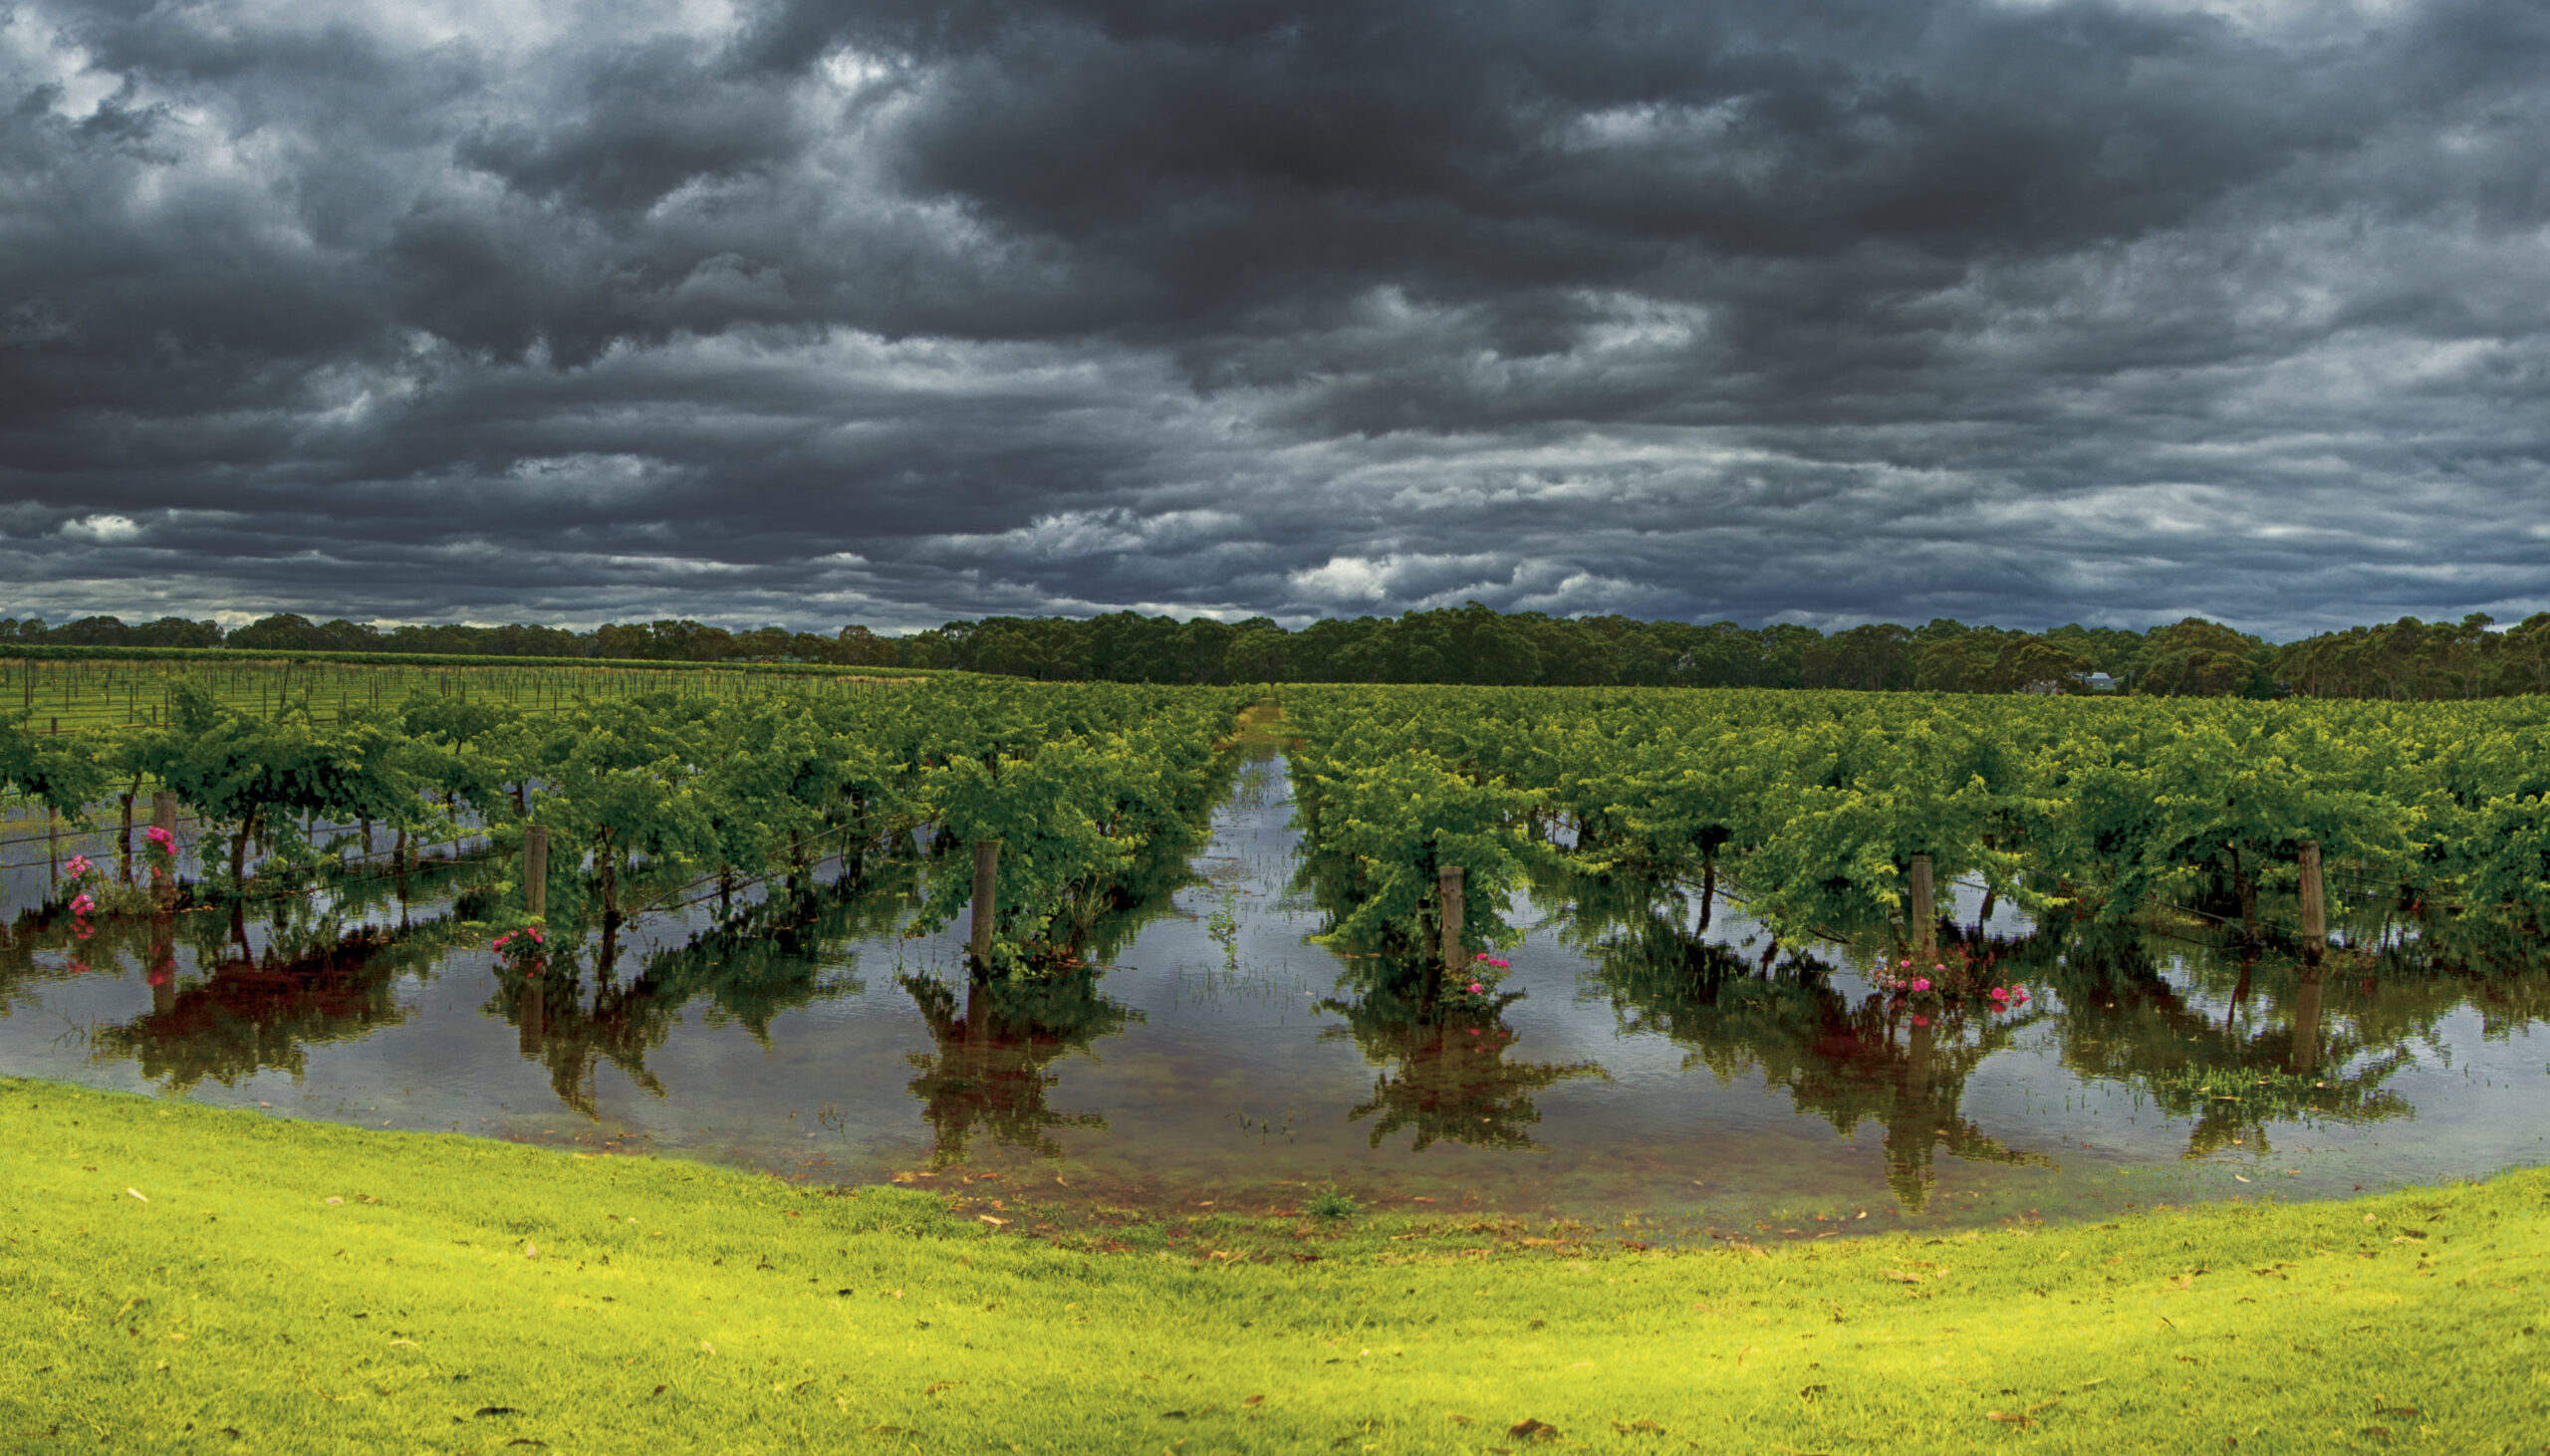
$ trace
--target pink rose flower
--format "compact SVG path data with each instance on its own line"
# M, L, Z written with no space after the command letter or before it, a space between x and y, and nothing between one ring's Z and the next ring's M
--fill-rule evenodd
M66 876L76 880L86 876L93 867L92 861L84 854L76 854L64 865Z
M1931 989L1932 982L1927 978L1916 978L1911 984L1911 989L1915 992L1926 992Z
M170 831L155 825L146 830L145 839L152 845L164 851L174 852L174 838Z
M96 903L91 895L84 891L70 902L69 908L75 916L86 916L96 908Z

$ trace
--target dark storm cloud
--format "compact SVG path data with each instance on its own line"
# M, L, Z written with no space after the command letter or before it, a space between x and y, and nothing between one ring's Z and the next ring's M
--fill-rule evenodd
M2278 632L2387 615L2550 607L2550 17L2533 3L1119 3L123 4L37 0L0 15L0 560L18 612L300 609L399 619L651 616L906 625L992 611L1143 609L1295 616L1457 603L1662 615L2146 622L2198 611Z

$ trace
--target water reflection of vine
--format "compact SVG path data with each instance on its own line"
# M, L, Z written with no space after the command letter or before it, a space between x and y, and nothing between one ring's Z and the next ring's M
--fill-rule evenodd
M737 1024L766 1045L770 1024L778 1015L827 999L858 994L863 984L846 970L844 944L890 931L909 902L913 866L900 863L827 885L797 885L729 913L716 927L646 958L635 975L619 979L617 938L607 929L593 950L589 994L579 945L549 953L539 975L502 977L487 1010L516 1026L520 1053L544 1066L561 1103L588 1116L598 1115L597 1072L606 1062L653 1096L666 1094L645 1059L668 1040L687 1008L704 999L710 1024Z
M2308 1120L2366 1122L2413 1114L2413 1107L2383 1084L2415 1061L2408 1042L2433 1032L2436 1021L2471 993L2458 978L2429 974L2374 978L2338 972L2341 1005L2332 1017L2327 995L2331 973L2288 956L2265 957L2235 944L2227 956L2200 942L2178 944L2175 964L2197 989L2221 992L2231 1009L2219 1018L2198 1009L2164 974L2148 935L2111 927L2039 934L2017 948L2033 977L2059 991L2067 1005L2057 1033L2063 1064L2081 1078L2129 1084L2146 1092L2166 1113L2191 1119L2187 1155L2194 1158L2234 1144L2265 1153L2269 1123ZM2263 1016L2249 1014L2252 1000L2265 1003Z
M1085 971L1038 980L974 977L966 981L961 1005L956 990L940 980L908 976L900 979L928 1027L935 1049L909 1058L917 1074L906 1087L920 1102L932 1135L932 1166L961 1162L976 1132L988 1133L996 1142L1053 1157L1063 1152L1051 1134L1057 1128L1105 1129L1107 1122L1098 1114L1054 1109L1046 1099L1060 1078L1047 1068L1057 1059L1122 1031L1141 1014L1098 991L1096 972Z
M1573 893L1565 935L1595 958L1594 979L1611 997L1619 1024L1628 1033L1660 1035L1686 1049L1685 1068L1705 1068L1723 1085L1750 1071L1789 1096L1800 1111L1822 1116L1846 1137L1872 1121L1880 1127L1888 1184L1905 1208L1926 1206L1940 1149L1959 1159L2017 1165L2049 1165L2044 1155L2010 1148L1960 1111L1963 1090L1974 1069L2040 1014L1921 1016L1876 993L1853 1000L1832 985L1832 968L1798 953L1768 967L1691 931L1689 908L1679 890L1611 876L1586 876Z
M1348 1111L1349 1121L1374 1118L1368 1141L1374 1148L1402 1130L1411 1133L1411 1151L1421 1151L1438 1141L1493 1148L1522 1149L1538 1146L1528 1130L1542 1117L1532 1094L1565 1082L1609 1075L1592 1062L1565 1064L1508 1062L1518 1036L1502 1017L1505 1007L1523 998L1522 992L1500 995L1488 1009L1464 1009L1423 994L1429 974L1402 967L1395 974L1348 976L1360 994L1321 1001L1321 1009L1346 1019L1344 1027L1328 1029L1325 1035L1351 1037L1370 1064L1388 1068L1376 1077L1371 1096Z
M35 995L48 982L138 967L148 990L148 1010L91 1032L92 1054L99 1061L133 1060L146 1078L179 1092L209 1079L226 1086L268 1070L300 1076L312 1044L353 1039L404 1019L392 990L402 976L425 973L454 943L454 934L441 923L411 924L404 917L407 884L306 901L297 897L268 900L252 922L244 901L222 908L84 922L51 909L22 913L0 941L0 1006ZM419 874L417 890L437 892L449 876ZM399 924L386 924L382 915L394 897L400 908ZM180 950L194 969L183 971Z

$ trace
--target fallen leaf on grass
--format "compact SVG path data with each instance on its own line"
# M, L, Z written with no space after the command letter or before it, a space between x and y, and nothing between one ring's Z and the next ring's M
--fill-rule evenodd
M1617 1432L1625 1434L1635 1433L1665 1434L1665 1428L1652 1419L1641 1419L1625 1423L1615 1418L1613 1425Z
M516 1408L490 1405L480 1407L473 1412L473 1418L483 1418L507 1416L517 1414Z
M133 1198L146 1204L149 1200L143 1195L133 1188L128 1187L125 1191Z
M2032 1427L2036 1423L2027 1415L2019 1413L2006 1413L1998 1411L1986 1411L1986 1417L1991 1420L2023 1428Z
M400 1338L391 1340L390 1343L393 1346L400 1346L417 1347L416 1342L412 1340Z
M925 1396L933 1396L953 1386L957 1382L941 1380L928 1385L923 1392Z
M1534 1418L1526 1418L1509 1428L1509 1435L1539 1441L1557 1440L1562 1433L1558 1427Z
M1883 1269L1878 1272L1882 1278L1909 1285L1917 1285L1925 1282L1921 1276L1895 1269Z
M988 1214L977 1215L979 1220L996 1227L1006 1226L1011 1220L992 1216Z
M1245 1406L1254 1406L1263 1402L1266 1397L1262 1394L1256 1394L1245 1398L1241 1403Z

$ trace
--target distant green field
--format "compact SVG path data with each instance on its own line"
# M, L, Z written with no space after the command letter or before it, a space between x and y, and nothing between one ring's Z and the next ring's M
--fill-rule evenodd
M297 704L323 715L362 706L393 706L413 694L457 695L527 710L559 709L580 701L660 691L727 698L783 693L838 692L932 675L915 669L785 663L678 663L549 658L501 658L359 653L252 654L219 649L20 648L0 648L0 713L26 713L37 732L82 733L157 721L179 683L193 683L232 707L266 714Z

